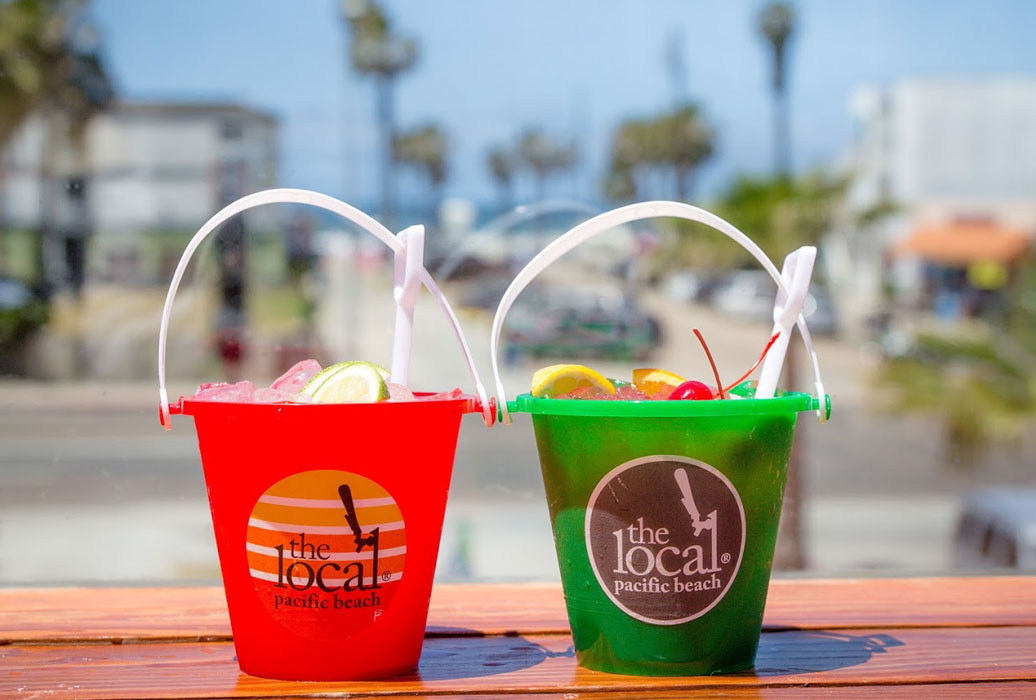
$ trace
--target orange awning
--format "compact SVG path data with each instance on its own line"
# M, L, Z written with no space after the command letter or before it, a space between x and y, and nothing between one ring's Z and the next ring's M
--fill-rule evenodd
M929 261L946 265L962 266L979 261L988 261L1009 264L1023 257L1032 245L1032 239L1024 230L986 221L955 221L942 224L921 226L892 247L892 253L899 255L914 255Z

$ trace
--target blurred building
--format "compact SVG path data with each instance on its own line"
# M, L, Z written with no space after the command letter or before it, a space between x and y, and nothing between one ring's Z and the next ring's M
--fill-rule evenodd
M1008 268L1025 256L1036 228L1036 78L974 79L906 80L886 89L869 87L857 89L850 101L855 133L849 156L850 181L846 215L831 240L831 276L840 283L851 321L859 322L880 307L890 288L917 305L932 306L944 282L964 288L969 279L1005 279L1003 274L974 275L972 265L998 265Z
M60 144L47 169L53 174L51 198L44 197L46 177L43 166L47 125L40 114L28 118L3 152L4 177L0 184L0 210L8 228L39 229L45 200L53 202L53 222L62 236L82 236L91 231L90 259L91 275L145 282L169 277L170 254L156 235L191 233L229 199L277 184L277 120L269 113L230 103L123 102L94 117L85 127L81 149L74 149L71 142ZM178 236L171 250L182 250L183 238Z
M1036 229L1036 79L1000 79L905 81L887 90L860 88L852 98L851 108L856 126L856 140L853 148L854 178L849 198L856 209L866 209L887 201L911 209L917 216L928 219L966 217L995 217L1008 223Z

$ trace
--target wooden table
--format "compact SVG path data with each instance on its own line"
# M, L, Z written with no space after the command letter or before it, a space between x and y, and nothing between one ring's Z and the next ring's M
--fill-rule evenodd
M264 680L240 674L236 662L221 588L0 590L0 698L111 698L424 697L593 698L960 698L965 697L1036 698L1036 577L985 577L865 580L787 580L773 582L755 671L735 675L697 678L649 678L609 675L576 667L559 585L440 585L435 588L420 673L379 682L301 683Z

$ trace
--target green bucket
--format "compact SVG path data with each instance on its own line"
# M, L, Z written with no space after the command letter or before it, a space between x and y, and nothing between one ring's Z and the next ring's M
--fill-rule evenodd
M797 413L817 408L812 395L787 393L779 398L714 401L635 402L541 399L520 395L512 408L532 416L570 623L579 664L591 669L639 675L701 675L744 670L752 665L758 644Z
M637 401L536 398L526 393L507 403L497 364L499 335L504 317L518 294L539 272L559 256L606 228L648 216L676 216L710 224L745 246L774 278L782 294L787 295L787 279L746 236L728 223L700 209L679 203L653 202L614 210L580 225L563 235L532 260L505 292L493 324L491 350L503 423L510 422L510 412L529 413L532 417L577 661L589 669L637 675L702 675L741 671L753 665L760 633L795 426L799 412L815 411L822 421L831 413L808 330L797 310L793 311L813 361L817 395L786 392L758 399L750 382L741 385L725 400Z

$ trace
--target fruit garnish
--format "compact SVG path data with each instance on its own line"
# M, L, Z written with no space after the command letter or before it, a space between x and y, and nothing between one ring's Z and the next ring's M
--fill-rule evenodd
M613 384L601 374L585 366L572 364L561 364L545 367L535 372L532 379L531 393L535 397L556 397L563 394L567 394L581 387L590 387L595 388L606 394L614 394L616 390Z
M389 392L383 376L388 373L381 367L373 363L358 361L339 363L326 368L311 379L303 389L301 393L312 397L315 402L324 403L346 403L379 402L389 398Z
M668 400L710 400L715 398L712 388L697 380L691 380L683 383L676 387L670 395Z
M720 399L724 399L725 397L723 386L718 373L718 369L711 353L700 331L696 327L693 331L701 344L705 352L713 371Z
M669 371L655 368L641 368L633 370L632 378L635 387L646 394L654 394L666 391L670 391L687 380Z
M764 360L767 354L779 337L779 333L775 333L769 340L756 363L743 375L737 380L726 387L725 391L729 392L733 388L740 384L750 376L761 364Z

